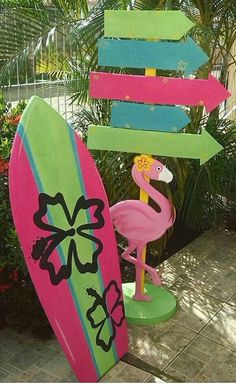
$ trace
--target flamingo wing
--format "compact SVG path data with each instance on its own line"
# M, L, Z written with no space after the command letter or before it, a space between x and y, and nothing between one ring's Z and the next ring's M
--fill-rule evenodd
M156 225L157 217L157 212L155 212L153 208L142 202L137 200L126 200L128 201L121 202L110 208L111 217L114 225L118 232L127 238L132 239L150 241L149 239L153 237L153 233L157 231Z

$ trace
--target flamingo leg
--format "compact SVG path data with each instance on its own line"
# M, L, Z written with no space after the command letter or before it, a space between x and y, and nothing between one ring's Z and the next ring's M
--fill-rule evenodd
M137 247L137 251L136 270L136 280L135 293L133 297L133 300L140 301L152 301L152 297L148 295L143 292L142 278L142 274L143 268L138 262L139 253L141 256L142 254L142 252L145 245L141 244L140 246L140 243Z
M142 269L146 270L151 276L154 285L161 285L161 281L158 272L153 268L149 266L142 261L142 252L145 245L145 243L135 242L130 242L128 247L126 250L121 256L123 258L136 266L136 289L134 297L133 296L134 300L146 301L150 301L151 297L147 295L142 292L141 283L141 275ZM134 257L129 254L134 251L136 247L137 249L137 258Z
M153 268L144 263L142 259L143 250L146 244L144 243L139 243L137 247L137 251L136 270L136 290L135 294L133 298L134 300L145 301L150 301L153 299L148 295L144 294L143 291L141 279L142 270L145 269L150 275L152 279L153 284L156 285L161 285L161 281L158 272Z
M138 244L138 242L137 242L131 241L133 242L129 242L128 248L121 254L121 257L126 260L133 264L136 264L136 258L133 257L129 254L131 253L135 250Z

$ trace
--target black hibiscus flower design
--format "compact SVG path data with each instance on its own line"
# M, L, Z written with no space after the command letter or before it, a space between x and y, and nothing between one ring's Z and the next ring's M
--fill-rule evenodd
M40 193L38 198L39 208L36 212L33 217L34 222L37 227L43 230L52 232L49 236L38 239L33 246L31 255L34 260L40 260L39 265L41 269L48 270L52 285L58 285L64 279L70 278L72 271L72 259L80 273L96 273L98 268L98 264L97 260L99 255L103 249L103 244L99 239L89 233L83 231L94 229L101 229L104 225L104 219L102 213L104 206L104 202L98 198L90 199L86 199L83 195L77 200L72 215L69 211L62 193L58 193L53 197L45 193ZM61 266L57 273L53 262L49 260L50 256L56 247L66 238L70 238L68 249L66 264ZM95 243L96 247L91 256L91 261L83 263L78 254L76 243L78 235ZM65 228L49 224L43 218L50 214L50 209L58 210L59 215L64 215L63 220L60 220ZM76 226L76 220L80 211L90 209L96 221L89 223Z
M94 288L87 288L87 293L91 296L95 298L95 300L91 308L88 309L86 315L93 329L98 329L96 339L96 344L102 348L106 353L111 349L112 343L116 336L116 328L121 326L123 321L125 317L123 300L121 298L121 291L118 287L116 281L112 280L104 291L101 297ZM109 313L107 305L108 301L113 304Z

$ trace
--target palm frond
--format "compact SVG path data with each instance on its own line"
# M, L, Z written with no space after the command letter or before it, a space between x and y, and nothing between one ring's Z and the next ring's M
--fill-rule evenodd
M70 26L80 19L82 13L84 15L88 14L87 6L87 1L83 0L79 2L63 1L64 0L53 1L50 7L43 1L28 0L28 1L15 0L11 2L6 0L0 3L0 39L1 43L0 48L0 63L1 67L0 78L0 82L3 84L11 73L17 70L19 71L21 66L25 66L25 61L33 57L36 59L38 55L42 54L42 51L57 49L63 51L71 49L69 41L65 39L68 43L61 46L55 36L60 35L67 36Z
M202 230L209 228L221 218L227 211L231 205L236 203L235 197L236 193L236 129L236 124L232 122L224 120L217 120L209 119L206 125L207 130L224 148L221 152L201 167L194 161L190 162L189 173L185 189L185 194L184 203L180 213L182 221L187 224L191 229Z
M57 12L60 12L61 16L63 16L67 15L67 17L70 21L72 20L77 21L82 18L87 17L89 10L88 1L84 0L52 0L52 4L55 9L57 9Z

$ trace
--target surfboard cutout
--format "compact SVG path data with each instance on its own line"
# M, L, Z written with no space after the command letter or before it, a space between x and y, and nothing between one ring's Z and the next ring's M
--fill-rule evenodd
M16 133L10 162L9 179L11 203L14 221L30 274L40 300L60 344L73 370L80 381L94 382L101 378L128 350L127 331L124 311L119 264L114 233L110 218L107 197L100 177L91 155L77 134L71 129L63 118L39 97L32 96L23 114Z

